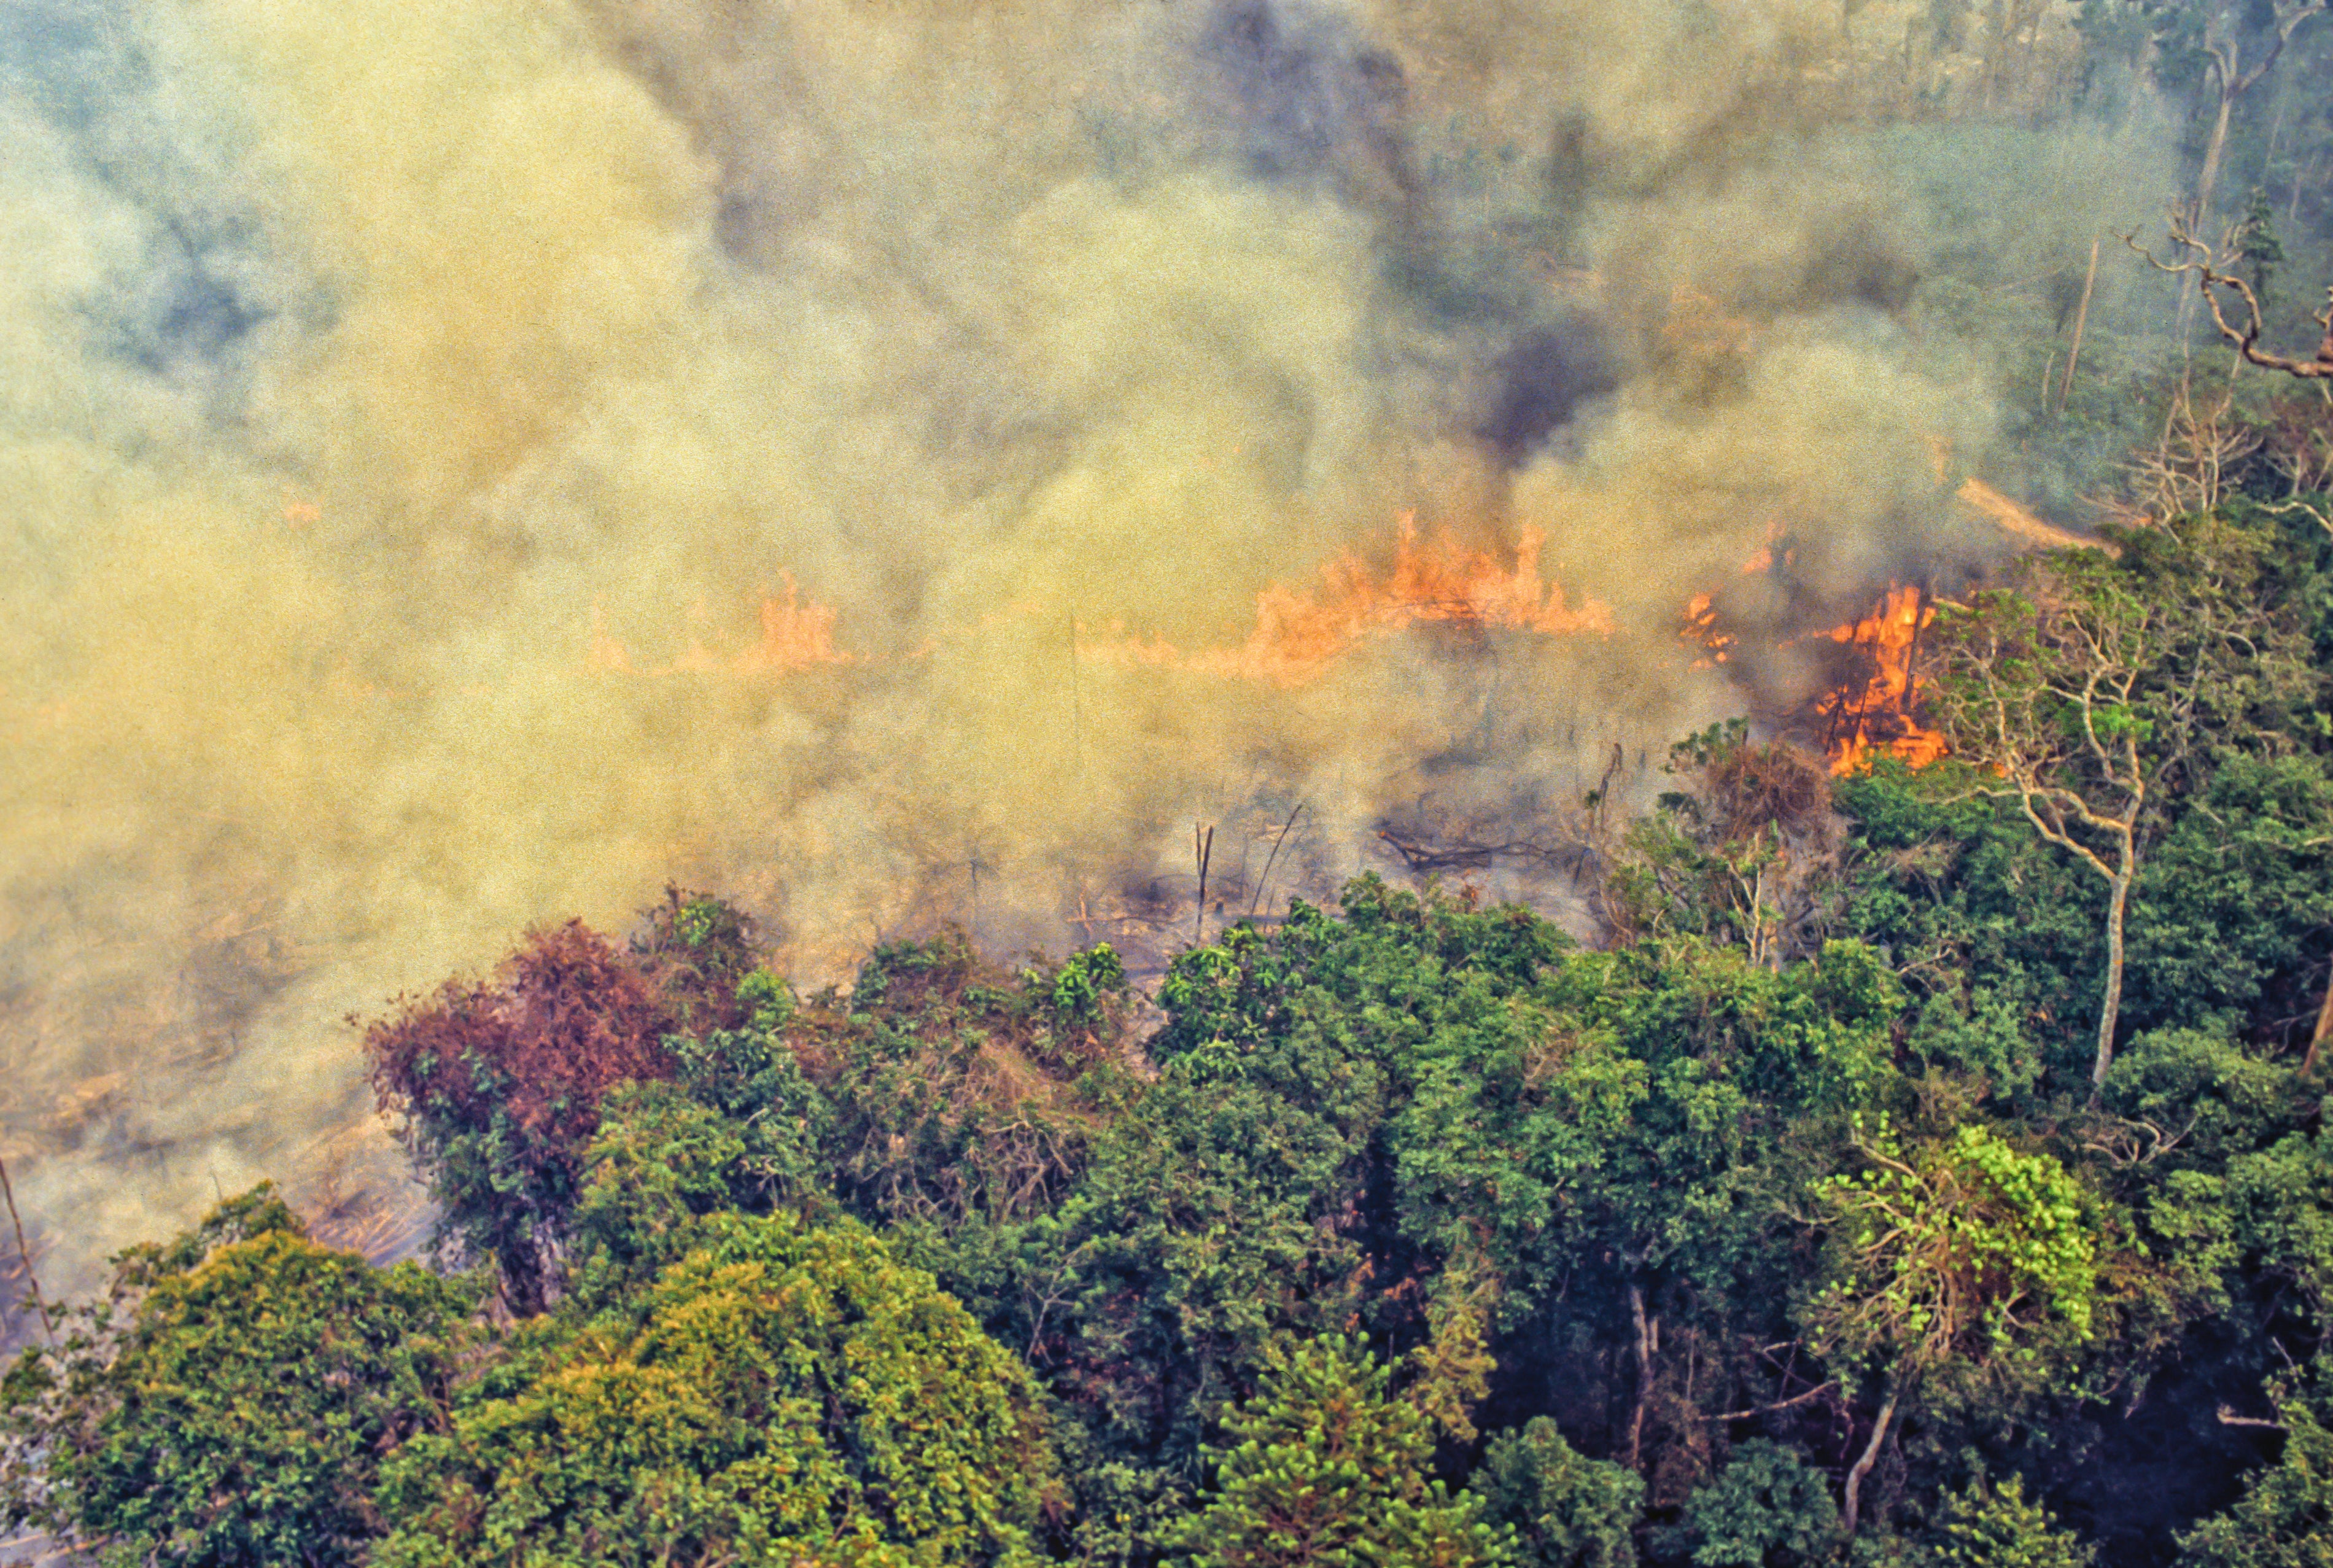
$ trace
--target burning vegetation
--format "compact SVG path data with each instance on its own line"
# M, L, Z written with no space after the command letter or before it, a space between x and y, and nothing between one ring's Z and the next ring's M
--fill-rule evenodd
M1844 774L1866 768L1876 756L1891 756L1919 768L1947 755L1950 747L1943 734L1918 722L1919 690L1915 675L1921 634L1935 613L1923 585L1891 586L1871 613L1829 632L1828 637L1851 655L1850 673L1815 700L1811 709L1820 727L1820 746L1834 773Z
M1183 652L1169 645L1105 639L1090 644L1100 657L1165 665L1292 687L1316 678L1332 663L1368 640L1430 628L1521 630L1551 636L1611 635L1616 627L1610 610L1589 598L1572 608L1560 583L1542 581L1539 569L1544 538L1533 529L1523 529L1507 564L1504 552L1470 546L1447 531L1422 541L1414 512L1399 517L1392 563L1379 570L1351 551L1320 566L1317 590L1274 583L1257 594L1255 628L1238 648Z
M1287 1554L1447 1568L1964 1559L2223 1568L2325 1535L2333 1414L2322 1046L2333 1030L2326 370L2333 14L2312 0L1757 0L1611 7L1576 0L211 0L0 5L0 197L33 220L0 259L0 461L22 516L0 534L1 936L1 1339L32 1349L0 1387L0 1529L29 1521L125 1560L466 1568L491 1563L1259 1565ZM2107 243L2185 188L2159 273ZM667 881L672 890L629 944L600 933Z
M1560 583L1541 576L1543 537L1526 527L1511 552L1469 544L1447 528L1423 534L1413 511L1399 516L1388 562L1379 567L1351 550L1320 566L1316 588L1274 582L1257 593L1253 630L1236 646L1192 648L1129 635L1122 620L1097 627L1071 616L1074 656L1109 663L1225 678L1291 690L1312 683L1365 646L1416 632L1519 633L1554 638L1615 636L1612 610L1590 598L1572 605ZM1921 585L1890 584L1868 614L1819 633L1844 651L1824 664L1826 686L1805 703L1813 743L1837 774L1858 771L1882 755L1921 767L1947 754L1943 736L1920 722L1915 663L1921 634L1935 611ZM804 597L789 572L783 597L761 601L761 638L734 653L721 654L692 637L682 652L646 673L775 677L859 663L863 658L837 643L837 611ZM1715 669L1737 653L1743 634L1724 622L1715 593L1704 590L1687 601L1680 631L1691 669ZM597 673L630 674L636 669L629 648L601 630L596 611L585 663ZM1772 571L1778 557L1770 544L1742 567L1744 577ZM2021 544L2033 543L2038 523L2012 530ZM1995 510L2030 517L2004 497Z

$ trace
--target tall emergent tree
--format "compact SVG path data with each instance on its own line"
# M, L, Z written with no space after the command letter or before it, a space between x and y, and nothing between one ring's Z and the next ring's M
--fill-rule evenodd
M2094 1097L2112 1062L2124 984L2127 913L2162 789L2192 786L2214 757L2279 744L2271 711L2309 685L2305 648L2262 586L2259 536L2209 515L2167 522L2127 539L2119 555L2102 550L2052 551L2027 557L1966 605L1943 605L1925 648L1933 713L1949 737L1971 793L2012 799L2037 832L2097 874L2107 885L2106 960L2091 1079Z
M2143 685L2172 649L2171 606L2147 593L2103 553L2027 557L2004 586L1980 592L1967 610L1945 609L1928 647L1939 670L1935 699L1957 755L1976 770L1977 791L2013 797L2037 832L2097 873L2107 884L2107 967L2091 1082L2102 1084L2110 1063L2122 991L2127 901L2139 868L2142 817L2165 759L2151 745L2155 725L2139 711Z
M2269 75L2298 31L2328 11L2325 0L2189 0L2153 7L2157 77L2167 86L2201 84L2213 119L2196 183L2194 207L2199 215L2210 215L2224 162L2234 106Z

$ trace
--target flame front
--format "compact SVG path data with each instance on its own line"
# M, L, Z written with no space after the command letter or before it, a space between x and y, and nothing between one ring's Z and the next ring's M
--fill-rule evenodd
M1815 711L1823 723L1824 746L1834 775L1867 769L1880 755L1898 757L1916 768L1935 762L1950 751L1941 733L1920 726L1913 716L1918 694L1913 663L1919 636L1934 611L1919 586L1892 585L1872 614L1826 633L1831 640L1867 654L1874 669L1867 680L1836 688L1819 701Z
M1592 598L1569 602L1561 586L1541 577L1541 535L1525 529L1509 563L1446 533L1422 537L1414 514L1403 514L1391 565L1381 572L1350 551L1322 565L1317 590L1275 582L1257 593L1254 627L1238 645L1186 650L1169 642L1130 636L1115 621L1099 637L1083 621L1075 622L1081 656L1293 688L1311 683L1362 644L1423 626L1453 625L1562 636L1616 632L1612 611ZM1891 585L1871 614L1822 634L1864 656L1869 668L1819 698L1813 709L1833 774L1855 773L1887 755L1921 767L1948 754L1944 736L1915 720L1917 684L1913 667L1918 638L1934 613L1920 587ZM790 572L782 594L761 601L761 638L735 654L717 654L695 639L669 665L640 672L768 677L859 662L836 642L837 611L803 597ZM1727 662L1739 639L1723 626L1712 593L1693 596L1679 630L1694 668L1706 669ZM594 607L586 663L598 673L639 671L627 645L607 632ZM1744 564L1746 573L1771 564L1771 548Z
M828 605L803 601L791 572L782 573L784 597L765 596L759 606L761 638L734 655L723 657L695 638L667 667L647 671L651 674L761 675L792 673L821 667L857 662L858 657L838 647L834 637L838 612ZM594 604L586 658L586 668L597 673L630 673L634 668L629 646L606 631L601 609Z
M1414 513L1401 514L1395 561L1383 575L1350 551L1320 567L1322 587L1314 593L1277 582L1258 593L1255 628L1238 647L1184 652L1169 643L1114 637L1087 645L1096 656L1263 681L1288 688L1307 684L1361 642L1435 623L1531 631L1551 635L1612 634L1617 627L1609 608L1589 598L1570 606L1560 585L1542 581L1538 568L1543 536L1526 528L1518 540L1512 566L1446 534L1421 541Z

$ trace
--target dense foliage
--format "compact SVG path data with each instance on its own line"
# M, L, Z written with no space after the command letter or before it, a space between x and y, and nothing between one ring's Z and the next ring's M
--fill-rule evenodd
M1173 959L1149 1030L1109 948L1000 969L955 935L878 948L849 989L803 997L758 963L749 926L715 898L672 893L624 951L576 924L530 936L494 977L399 1005L364 1032L376 1078L440 1205L451 1276L321 1249L267 1190L230 1201L193 1234L122 1255L112 1289L7 1374L6 1489L14 1516L157 1563L1292 1564L2308 1563L2333 1551L2325 1323L2333 1307L2333 1158L2318 1059L2332 925L2333 740L2319 719L2333 637L2333 542L2295 515L2235 504L2079 562L2033 561L1939 632L1930 654L1958 759L1838 780L1735 725L1679 746L1673 790L1602 862L1609 939L1584 947L1531 911L1366 878L1264 929L1241 924ZM2101 714L2146 783L2132 823L2124 1005L2098 1072L2111 887L2020 790L2016 766L2073 792L2112 788L2089 739ZM2137 603L2157 631L2117 658L2112 702L2087 715L2035 640ZM2003 679L2025 683L2009 731L1980 698Z
M315 1244L270 1188L227 1200L192 1233L122 1254L101 1301L53 1313L0 1383L0 1497L8 1517L130 1562L199 1564L1164 1565L1973 1568L2333 1563L2333 1144L2324 1116L2333 997L2333 425L2305 389L2252 375L2219 400L2144 369L2072 380L2011 416L2043 492L2051 456L2150 429L2109 551L2036 551L1952 593L1920 644L1926 710L1953 755L1919 771L1887 760L1846 778L1739 721L1685 740L1660 799L1588 846L1593 941L1465 890L1374 879L1179 953L1147 998L1108 947L1003 967L954 932L876 948L849 986L799 996L721 899L671 889L627 947L572 922L528 933L497 970L398 1002L361 1029L368 1067L441 1217L435 1266L379 1267ZM2333 231L2333 112L2321 91L2271 120L2245 80L2280 32L2287 72L2333 63L2333 16L2297 1L2085 0L2079 66L2041 82L2016 27L2038 7L1937 2L1904 51L1907 91L1943 105L1952 83L1912 80L1954 50L1983 53L1985 99L2111 122L2141 74L2189 101L2199 218L2223 219L2278 341L2309 325L2293 278Z
M432 1568L467 1563L611 1564L651 1561L828 1562L890 1568L923 1563L1026 1563L1054 1468L1026 1369L984 1335L959 1304L854 1225L811 1228L791 1217L727 1216L688 1228L683 1255L605 1309L521 1335L506 1364L456 1395L449 1430L416 1438L389 1465L380 1495L394 1528L373 1554L379 1563Z
M67 1322L67 1332L44 1354L27 1354L5 1379L5 1473L16 1515L36 1525L137 1543L171 1562L197 1564L362 1563L383 1522L373 1496L382 1455L439 1427L473 1332L474 1282L434 1277L411 1263L377 1271L357 1256L312 1245L290 1210L266 1187L225 1203L197 1229L166 1246L142 1246L120 1256L107 1297Z

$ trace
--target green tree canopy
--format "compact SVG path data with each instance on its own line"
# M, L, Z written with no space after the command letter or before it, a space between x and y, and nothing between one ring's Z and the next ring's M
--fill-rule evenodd
M0 1490L9 1524L30 1523L72 1539L117 1541L144 1559L199 1568L362 1563L381 1523L370 1497L380 1456L414 1434L441 1429L448 1385L466 1349L466 1322L477 1299L476 1281L435 1277L411 1263L377 1270L359 1255L314 1245L270 1187L224 1202L196 1229L166 1245L134 1247L119 1257L108 1297L79 1317L59 1346L27 1350L0 1384Z
M618 1307L539 1324L458 1400L451 1430L412 1441L387 1467L381 1503L398 1526L374 1554L381 1568L730 1562L784 1566L808 1561L861 1568L929 1568L1031 1563L1058 1486L1055 1462L1028 1373L923 1273L897 1263L884 1244L852 1223L816 1228L791 1217L719 1216L702 1221L684 1255Z
M1425 1411L1390 1389L1390 1371L1349 1336L1325 1335L1268 1350L1258 1391L1224 1419L1224 1447L1209 1454L1215 1468L1215 1486L1176 1538L1182 1568L1493 1568L1508 1561L1505 1533L1484 1521L1482 1499L1471 1494L1448 1495L1440 1482L1429 1479L1434 1446L1433 1422Z

